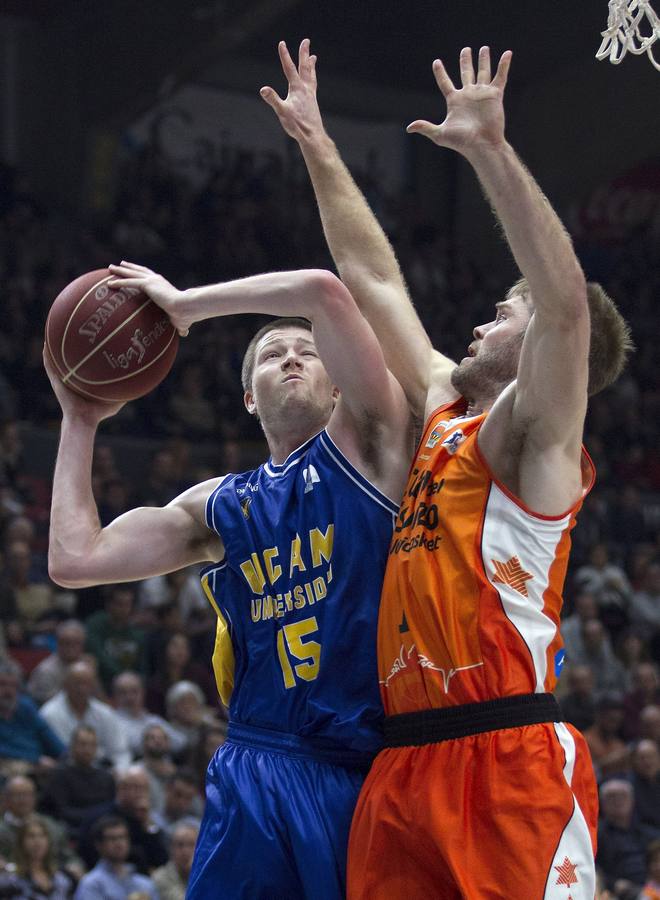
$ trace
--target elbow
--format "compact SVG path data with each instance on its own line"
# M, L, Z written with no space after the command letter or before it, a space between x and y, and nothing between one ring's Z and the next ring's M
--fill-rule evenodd
M48 573L50 580L60 587L67 589L77 589L92 586L90 582L84 578L81 572L77 571L76 567L71 560L63 559L56 554L49 551L48 560Z
M340 317L348 305L355 305L351 294L341 280L329 270L309 270L311 300L310 307L311 316L318 315L335 318Z

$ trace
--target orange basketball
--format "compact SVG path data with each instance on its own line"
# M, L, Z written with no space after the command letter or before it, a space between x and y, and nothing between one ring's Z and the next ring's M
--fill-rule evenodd
M65 287L55 300L48 315L45 338L47 350L63 383L85 397L107 401L127 401L143 396L157 386L170 370L177 352L179 337L166 314L142 292L134 288L111 289L106 282L113 276L106 268L83 274Z

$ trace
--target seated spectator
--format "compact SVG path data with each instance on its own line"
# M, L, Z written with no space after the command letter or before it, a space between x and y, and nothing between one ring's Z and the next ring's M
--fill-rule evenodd
M29 678L27 686L28 692L39 705L43 704L57 693L62 687L65 673L68 667L73 663L84 659L85 629L81 622L72 619L60 623L56 629L56 651L41 661L32 672Z
M590 668L584 665L577 665L573 666L569 664L565 675L568 685L568 691L560 698L560 705L566 720L579 730L583 732L593 726L595 718L595 703L593 689L593 674Z
M630 626L622 630L616 642L616 654L624 669L624 680L620 688L625 692L631 690L633 685L633 674L637 666L641 663L648 660L648 654L647 643L641 629L637 626Z
M26 776L16 775L7 780L2 790L3 813L0 822L0 856L6 860L15 860L18 837L21 828L37 811L37 793L34 781ZM42 815L40 818L48 830L54 855L59 867L68 869L77 877L82 870L80 861L71 849L65 828L50 816Z
M212 720L213 714L205 705L205 696L198 685L190 681L183 680L173 685L167 692L166 699L167 720L178 736L186 742L184 752L189 759L198 741L203 725Z
M660 632L660 561L656 560L649 564L644 575L642 587L631 594L630 603L630 617L632 622L648 630L649 633Z
M629 782L622 779L612 779L603 783L600 788L600 811L601 815L598 832L598 850L596 860L606 880L606 886L613 891L618 898L624 895L635 897L641 890L646 881L646 846L652 836L648 831L635 823L633 814L634 804L633 787Z
M70 666L65 676L64 688L42 706L41 713L61 740L68 744L76 727L84 723L93 728L96 734L99 747L98 754L100 759L105 761L117 769L126 768L131 761L127 738L122 727L121 721L113 709L107 704L93 697L96 680L94 669L88 662L80 661Z
M595 722L593 726L585 731L584 736L590 750L593 763L599 781L609 776L624 773L629 770L629 751L627 746L620 736L620 731L623 719L623 702L621 696L615 693L611 693L600 696L596 704Z
M144 635L142 631L133 627L131 623L135 594L133 588L127 585L114 585L107 588L105 594L105 610L94 614L86 621L87 649L97 661L101 681L105 689L109 692L114 677L124 670L144 671Z
M660 705L654 703L646 706L641 710L639 720L639 733L640 739L645 738L652 740L660 747Z
M18 641L19 645L29 645L40 636L51 634L56 626L58 616L55 609L55 593L53 585L47 580L40 579L32 573L32 552L28 542L15 540L7 545L5 554L8 583L15 597L17 621L19 630Z
M180 822L173 828L170 846L170 856L167 864L155 870L152 875L153 880L159 893L160 900L184 900L194 854L199 828L191 822Z
M639 900L660 900L660 838L649 843L646 856L648 879L638 899ZM163 899L161 894L161 900Z
M628 740L637 740L640 735L640 726L639 719L642 709L649 705L660 705L660 680L657 666L651 662L641 662L636 665L631 673L632 689L624 698L624 718L623 735Z
M597 543L591 548L588 565L582 566L576 572L575 581L579 589L589 591L596 596L601 616L611 634L628 623L628 607L632 589L624 570L610 560L608 546L604 543Z
M631 755L632 777L635 799L635 817L642 824L656 829L660 839L660 749L654 741L647 739L642 739L634 747Z
M68 824L71 834L76 836L81 823L92 811L113 801L115 793L115 783L111 774L96 763L98 748L96 734L93 728L84 724L76 727L73 731L68 758L58 764L56 768L50 772L45 784L43 804L54 816Z
M216 751L225 741L227 736L228 724L223 718L218 720L204 723L200 731L198 741L192 755L192 765L194 769L199 789L204 793L206 785L206 775L209 764Z
M580 590L575 597L571 614L560 621L560 630L564 645L567 665L573 664L583 652L581 632L583 624L593 619L598 619L599 613L597 598L590 590Z
M21 900L69 900L73 896L74 880L70 874L58 867L52 840L52 836L44 817L33 813L26 818L17 831L14 858L15 867L12 873L5 872L0 877L0 897Z
M189 640L185 634L177 633L170 636L165 647L164 659L155 675L149 681L147 687L147 707L160 715L167 717L166 696L169 689L175 684L181 681L191 681L200 686L208 703L216 707L218 706L217 690L211 675L210 666L203 666L191 660L191 652Z
M128 740L129 749L134 759L143 753L143 740L146 729L153 725L159 727L166 732L170 740L168 744L168 753L171 748L175 754L181 751L185 744L170 727L166 720L155 714L148 712L144 705L145 693L142 677L136 673L127 671L116 676L113 682L112 697L116 712L121 721Z
M145 644L147 674L149 678L159 670L165 658L167 644L172 635L182 632L182 620L177 603L170 599L161 604L151 603L148 597L145 603L153 613L153 627L147 632ZM153 583L160 581L161 575L153 579L147 579L140 584L140 588L148 594ZM168 599L170 592L170 585L169 576L161 576L166 584L166 591Z
M149 777L151 805L155 813L161 813L165 803L165 791L167 783L176 770L176 766L172 758L169 732L156 723L147 727L143 736L142 759L137 765L141 766Z
M138 874L129 862L132 847L129 830L126 823L122 818L114 816L104 816L95 824L93 837L99 860L92 870L81 879L75 894L75 900L126 900L131 897L148 898L159 900L157 891L151 879L142 874Z
M201 818L203 811L203 803L197 785L194 773L187 769L180 769L172 774L166 786L163 811L154 817L170 840L174 827L181 820L192 820L198 827L201 823Z
M18 665L10 660L0 660L0 775L20 771L27 772L37 768L46 768L55 765L55 760L64 753L65 746L29 697L19 695L19 686L22 673Z
M149 798L149 783L146 773L138 766L133 765L118 775L115 800L102 811L98 811L86 818L81 825L79 847L80 853L89 868L97 862L98 853L93 836L93 825L103 816L117 816L123 819L128 828L130 839L129 861L135 865L138 871L146 874L167 861L167 844L165 834L155 821L151 810Z
M602 622L598 619L591 619L583 622L579 637L572 650L571 664L589 666L593 672L596 692L620 690L624 682L625 676L625 671L622 664L616 657L613 651L610 638Z

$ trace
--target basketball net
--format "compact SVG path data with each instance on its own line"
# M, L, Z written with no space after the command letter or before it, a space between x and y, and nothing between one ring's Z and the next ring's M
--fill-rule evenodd
M651 6L650 0L609 0L607 29L601 33L603 39L595 58L600 60L608 58L611 63L620 64L627 52L637 55L646 53L656 69L660 71L660 63L653 56L653 43L660 38L660 19ZM642 30L647 31L650 26L650 33L643 34Z

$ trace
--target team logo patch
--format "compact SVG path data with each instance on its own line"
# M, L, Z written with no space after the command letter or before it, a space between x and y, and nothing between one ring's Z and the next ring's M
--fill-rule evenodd
M320 483L320 478L314 466L310 464L308 467L303 469L303 478L305 482L305 486L304 493L308 493L312 491L315 483Z
M495 574L493 577L493 583L502 583L511 587L523 596L527 597L528 593L526 582L534 577L531 573L525 571L522 566L517 556L513 556L507 562L502 562L492 559L492 563L495 568Z
M250 518L250 508L252 501L252 497L248 496L241 500L240 504L243 515L246 520Z
M426 449L427 448L433 449L438 443L441 439L446 427L443 423L433 429L425 445Z
M557 885L566 885L570 890L570 885L579 883L576 874L577 865L571 862L568 857L565 857L562 863L554 868L559 874L559 876L556 882Z
M555 655L554 662L554 666L555 676L558 678L562 673L565 660L565 650L561 648Z
M449 453L453 455L466 438L461 428L459 428L442 442L442 446L446 448Z

